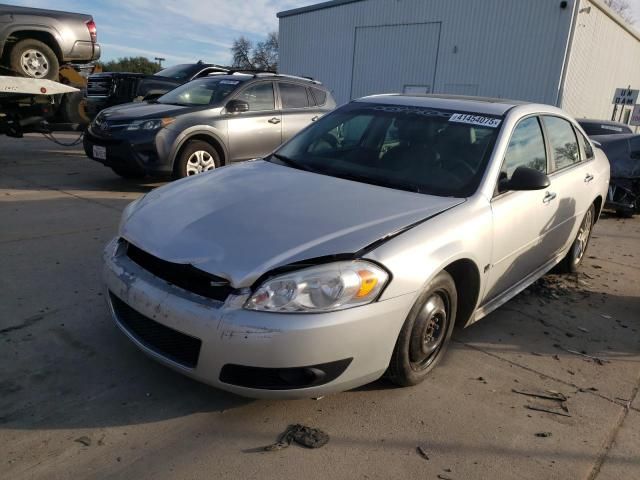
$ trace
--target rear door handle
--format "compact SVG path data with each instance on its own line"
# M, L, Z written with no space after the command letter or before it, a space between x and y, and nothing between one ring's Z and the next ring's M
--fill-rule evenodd
M267 121L270 123L273 124L278 124L282 121L276 117L274 117Z
M584 180L586 184L594 180L595 177L593 175L589 174L587 174Z
M547 204L549 203L557 197L557 194L555 193L550 192L546 192L546 194L543 200L543 203Z
M319 116L317 115L312 118L311 119L312 122L314 122L318 120L319 118Z

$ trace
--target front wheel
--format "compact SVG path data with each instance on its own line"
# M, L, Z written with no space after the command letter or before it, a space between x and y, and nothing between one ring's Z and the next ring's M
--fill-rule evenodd
M450 340L454 328L457 308L457 293L454 281L450 274L444 271L436 276L417 300L410 312L402 328L396 343L387 374L391 381L400 386L408 386L415 385L423 381L429 373L439 362L444 355Z
M586 255L586 253L595 221L595 206L592 204L585 214L579 228L578 233L569 251L566 256L560 264L559 269L561 273L575 273L582 263Z
M220 166L220 158L215 148L210 144L206 142L198 140L192 140L187 143L183 149L176 163L174 170L174 177L181 178L191 176L212 170Z

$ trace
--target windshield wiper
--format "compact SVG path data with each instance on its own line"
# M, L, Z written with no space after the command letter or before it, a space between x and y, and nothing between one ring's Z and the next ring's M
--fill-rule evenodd
M298 169L310 172L314 172L313 169L294 160L288 157L284 156L280 154L274 153L272 156L288 166Z
M399 189L416 193L424 193L418 184L417 184L394 180L389 178L384 179L344 172L339 172L333 171L327 174L329 174L338 178L389 188Z

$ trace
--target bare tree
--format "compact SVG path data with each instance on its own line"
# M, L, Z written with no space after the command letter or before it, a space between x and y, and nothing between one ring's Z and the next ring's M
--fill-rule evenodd
M233 57L232 66L236 68L247 69L252 69L255 68L251 59L252 55L253 45L251 41L243 36L233 41L231 49Z
M632 13L631 6L628 0L604 0L604 3L613 10L626 22L630 24L635 24L635 19Z
M231 48L233 58L232 63L232 67L240 69L277 70L279 45L277 32L272 32L267 35L266 41L259 42L254 46L252 42L244 36L234 40L233 44Z
M279 45L277 32L272 32L268 34L267 39L263 42L258 42L254 50L252 59L255 67L259 69L277 71L278 59L278 53Z

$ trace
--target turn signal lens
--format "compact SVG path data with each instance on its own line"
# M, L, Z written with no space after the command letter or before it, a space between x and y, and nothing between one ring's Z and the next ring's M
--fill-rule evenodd
M378 283L378 279L376 275L372 272L368 270L361 270L357 272L360 279L360 287L356 295L357 298L362 298L368 296L375 288Z

